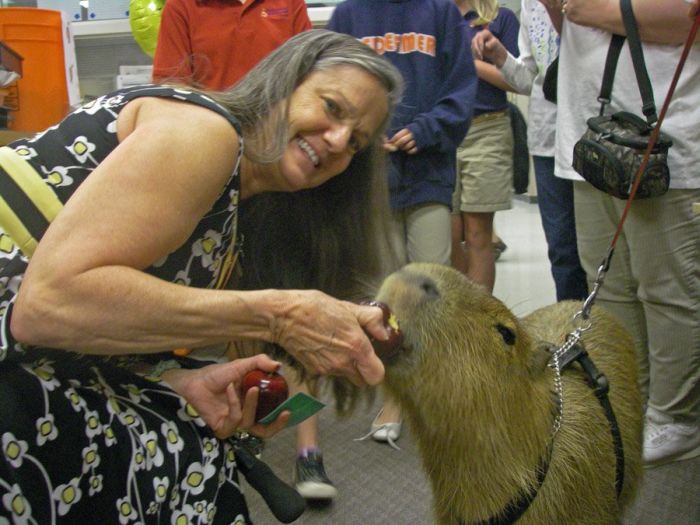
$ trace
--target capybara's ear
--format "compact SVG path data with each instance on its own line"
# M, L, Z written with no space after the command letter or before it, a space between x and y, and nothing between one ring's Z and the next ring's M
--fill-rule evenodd
M533 349L530 355L528 366L531 376L536 377L544 372L551 358L551 346L545 343L533 343Z

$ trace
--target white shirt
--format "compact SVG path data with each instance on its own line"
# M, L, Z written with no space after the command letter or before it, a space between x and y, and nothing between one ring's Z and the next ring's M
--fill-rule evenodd
M558 85L558 102L555 175L568 179L583 180L572 168L573 147L587 128L586 121L599 113L600 105L597 99L600 90L605 61L611 37L610 33L602 30L576 25L565 19L561 39ZM673 145L669 151L668 163L671 176L670 187L678 189L700 189L700 45L695 44L690 51L661 129L673 140ZM660 112L683 49L682 45L677 46L643 43L643 52L654 95L657 113ZM621 52L614 81L610 105L606 108L606 112L628 111L641 116L641 99L627 42Z
M554 157L555 140L556 105L544 99L542 87L547 66L556 58L558 51L558 34L552 25L548 13L539 0L522 0L518 41L520 55L517 59L509 53L505 62L500 71L507 82L521 94L530 94L528 114L528 146L530 155Z

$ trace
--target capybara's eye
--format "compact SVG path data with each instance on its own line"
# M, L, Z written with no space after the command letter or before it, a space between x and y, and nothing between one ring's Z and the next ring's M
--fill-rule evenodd
M437 288L433 280L427 278L422 281L420 288L428 298L432 299L436 299L440 296Z
M516 337L513 331L500 323L496 325L496 328L499 332L503 338L504 342L509 345L515 345Z

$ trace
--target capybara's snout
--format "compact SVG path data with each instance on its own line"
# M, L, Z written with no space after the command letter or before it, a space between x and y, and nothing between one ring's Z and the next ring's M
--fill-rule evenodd
M516 318L503 304L455 269L442 265L426 263L412 263L387 277L378 292L376 299L387 304L396 317L404 337L402 352L389 364L389 368L398 368L406 372L411 369L412 373L425 374L427 364L433 370L440 366L453 367L459 361L461 367L484 366L478 363L465 366L465 362L474 359L491 362L495 371L504 366L514 366L513 359L520 345L520 330ZM484 372L474 371L480 375Z

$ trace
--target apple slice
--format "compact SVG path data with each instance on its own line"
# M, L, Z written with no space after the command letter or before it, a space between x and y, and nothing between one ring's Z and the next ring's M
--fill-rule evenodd
M396 317L391 310L388 305L379 301L372 300L368 301L363 301L359 304L378 307L382 310L384 325L389 334L389 338L384 341L378 340L372 336L369 336L370 340L377 355L382 361L384 361L396 355L403 342L403 334L400 329L398 321Z

